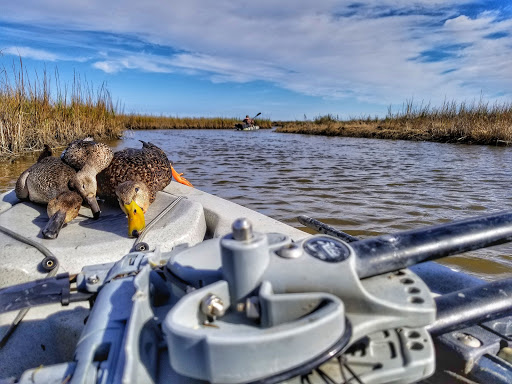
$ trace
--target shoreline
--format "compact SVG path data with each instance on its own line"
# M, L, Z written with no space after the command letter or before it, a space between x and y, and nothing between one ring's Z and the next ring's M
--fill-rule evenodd
M486 128L479 126L475 129L470 129L462 130L453 126L448 126L441 128L434 128L419 124L410 123L406 125L388 122L384 123L348 122L343 122L339 122L324 124L317 124L309 122L285 123L276 128L275 132L329 136L383 139L417 141L457 144L480 145L507 146L512 145L512 125L498 128L494 126L490 125Z
M270 126L260 127L260 129L267 130L275 128L275 132L280 133L314 135L336 137L369 138L373 139L419 141L453 144L480 145L487 145L507 147L512 144L512 140L506 140L495 135L483 135L476 137L470 134L456 135L446 132L434 132L433 130L409 127L405 128L390 124L386 126L375 123L374 124L359 122L339 122L328 124L316 124L309 122L276 122ZM194 129L207 130L231 130L235 128L219 126L212 127L202 126L177 126L171 127L163 125L157 126L147 125L143 127L133 127L127 128L121 131L154 130L190 130ZM28 156L33 156L41 152L43 148L27 148L16 153L0 153L0 163L12 162L21 157ZM65 148L67 144L55 143L51 148L57 150ZM99 137L98 140L102 141L106 140L120 139L121 135L114 137Z

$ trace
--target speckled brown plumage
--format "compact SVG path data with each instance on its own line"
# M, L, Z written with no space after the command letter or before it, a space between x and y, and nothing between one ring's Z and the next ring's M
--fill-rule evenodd
M83 166L78 172L72 167L66 163L61 159L51 156L52 151L50 147L45 144L45 149L38 159L37 163L32 166L21 174L17 181L15 189L16 194L19 199L27 199L34 202L41 203L47 203L54 198L66 191L75 190L86 202L90 207L93 214L94 218L98 218L100 214L100 209L96 197L96 191L97 187L96 178L96 174L99 172L98 167L108 157L108 152L113 156L110 147L105 155L104 150L100 151L89 151L87 156L83 162ZM70 146L77 145L79 141L74 141Z
M86 167L92 168L95 175L105 169L109 164L113 157L113 153L110 147L105 144L96 142L91 138L87 138L85 139L79 139L71 142L61 155L61 159L66 163L77 170L81 170Z
M27 199L37 203L47 203L62 193L70 190L70 185L76 177L76 171L56 157L44 157L21 174L16 183L15 192L18 198L23 200Z
M115 191L118 185L126 181L141 181L145 183L149 190L149 199L151 204L154 200L157 192L166 187L172 181L171 165L165 153L160 148L150 143L142 142L144 146L140 149L129 148L115 153L112 160L107 168L97 175L98 187L98 194L99 196L112 201L117 201L117 199Z

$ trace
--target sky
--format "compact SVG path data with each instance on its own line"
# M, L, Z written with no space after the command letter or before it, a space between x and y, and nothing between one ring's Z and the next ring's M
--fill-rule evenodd
M384 117L390 107L393 112L399 111L406 101L440 106L445 101L469 102L481 100L506 104L512 100L512 1L415 0L375 0L371 1L301 0L188 0L184 1L138 0L109 1L89 0L3 0L0 9L0 67L10 74L13 63L21 58L26 72L40 74L45 70L53 80L69 85L77 74L95 89L105 85L124 113L186 117L241 117L262 112L262 117L274 120L302 120L330 114L342 119L376 116Z

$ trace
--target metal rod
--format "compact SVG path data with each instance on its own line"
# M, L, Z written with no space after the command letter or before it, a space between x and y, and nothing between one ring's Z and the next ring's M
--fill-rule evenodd
M318 232L338 238L348 243L358 241L359 239L348 234L344 232L338 230L320 221L304 215L300 215L297 219L301 224Z
M468 326L502 317L512 312L512 278L491 282L491 283L454 292L444 295L435 298L437 309L437 318L435 322L427 328L432 335L439 335L457 329L464 328Z
M512 241L512 212L505 212L426 228L418 230L413 230L361 240L350 244L356 254L356 265L358 276L362 278L373 276L388 272L397 270L426 261L440 258L477 249L496 245Z

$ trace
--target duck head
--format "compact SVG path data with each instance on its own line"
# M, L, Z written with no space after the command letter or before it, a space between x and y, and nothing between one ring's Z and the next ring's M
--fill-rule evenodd
M70 186L72 189L79 193L82 198L89 206L93 214L94 219L98 219L101 213L98 203L96 199L97 183L95 174L87 172L86 170L82 170L77 172L75 178L71 181Z
M136 181L127 181L118 185L115 191L121 208L124 211L128 218L128 237L138 237L145 227L145 215L150 203L150 196L148 187L144 182Z
M73 191L69 191L61 194L49 202L47 206L47 213L49 218L48 222L42 231L43 236L48 239L54 239L58 237L59 232L63 225L77 217L82 203L82 197L77 193Z
M109 165L113 157L113 151L108 145L96 142L90 137L76 140L70 143L66 149L62 152L61 157L63 161L77 170L81 170L85 168L91 168L91 172L95 174L99 173Z

